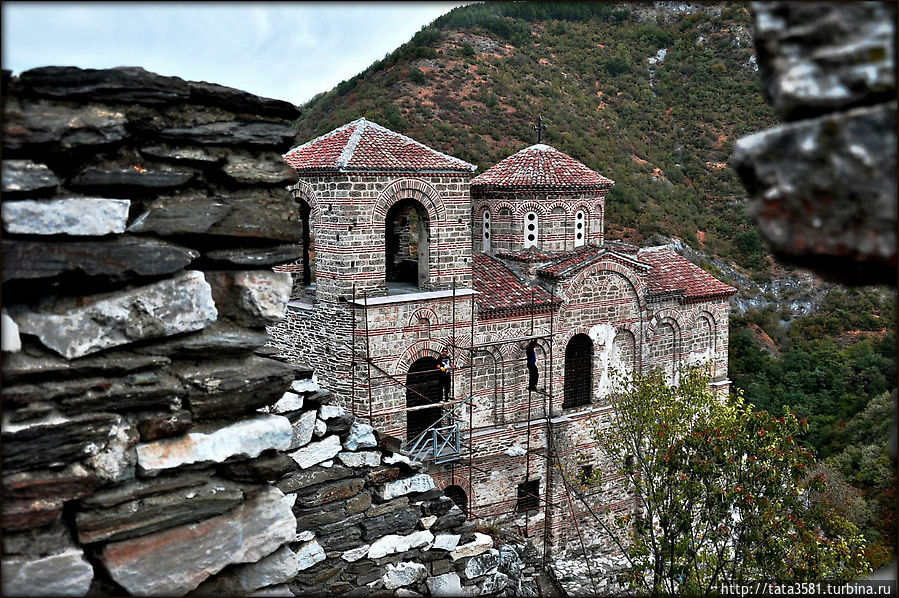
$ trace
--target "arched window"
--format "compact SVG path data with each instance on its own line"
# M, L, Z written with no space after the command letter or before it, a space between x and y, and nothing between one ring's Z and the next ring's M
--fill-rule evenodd
M537 213L533 211L526 212L524 223L524 248L534 247L538 247L538 236L539 232L538 225L538 218Z
M438 371L438 361L432 357L423 357L412 364L409 369L406 380L406 409L441 403L442 389ZM436 423L442 417L442 408L438 405L431 408L415 409L407 412L406 441L410 444L422 433Z
M593 341L585 334L577 334L568 343L565 353L564 393L563 408L576 407L591 404Z
M575 222L574 229L575 235L574 246L577 247L584 246L586 243L587 232L586 215L583 210L578 210L575 215Z
M491 236L491 222L490 220L491 216L489 210L485 210L482 217L482 251L489 252L491 246L490 242Z
M387 283L402 283L415 285L419 288L426 288L428 280L428 261L429 221L426 210L421 203L413 199L406 199L398 202L387 212L385 226L385 274Z
M458 506L461 510L467 514L467 508L468 498L466 493L463 488L458 485L450 485L444 489L444 494L452 500L454 504Z

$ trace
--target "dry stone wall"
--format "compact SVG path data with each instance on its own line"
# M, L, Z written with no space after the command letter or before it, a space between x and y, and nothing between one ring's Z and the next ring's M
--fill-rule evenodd
M285 187L296 179L280 158L292 139L296 107L216 85L163 77L134 67L100 71L50 66L3 78L3 145L2 486L3 490L2 587L3 595L275 595L320 594L472 595L533 594L518 550L478 532L420 465L392 452L372 428L351 418L317 383L310 369L272 358L266 328L284 318L291 289L291 275L271 267L296 261L303 231L299 207Z
M731 162L752 197L746 207L779 259L810 269L830 280L856 284L895 284L897 263L896 94L896 4L891 2L758 2L751 4L755 19L753 36L764 95L784 124L738 139Z

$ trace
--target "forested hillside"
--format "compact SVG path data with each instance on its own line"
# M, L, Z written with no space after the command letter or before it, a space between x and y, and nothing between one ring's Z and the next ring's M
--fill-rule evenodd
M706 11L690 14L651 10L640 4L582 3L488 3L457 8L420 31L411 41L355 77L308 102L298 123L297 143L309 140L361 115L478 166L481 172L505 157L537 141L533 127L538 116L543 116L546 142L617 182L607 200L607 236L637 242L652 232L681 237L690 244L747 266L761 266L762 247L742 208L743 189L726 163L736 138L776 122L760 94L750 34L750 13L740 4L706 5Z
M606 203L606 237L641 244L660 237L677 237L694 250L688 257L742 291L731 324L730 377L754 405L779 415L784 406L810 422L805 443L816 450L832 489L819 501L848 511L843 514L865 532L875 567L890 559L895 541L895 463L888 455L884 421L892 422L891 395L896 389L895 289L845 289L798 277L792 269L776 265L744 210L745 191L727 164L735 139L777 123L761 93L751 35L751 16L746 4L626 3L501 3L473 4L453 10L416 34L412 40L350 80L308 102L298 123L298 144L362 116L479 166L480 172L536 140L535 120L542 115L546 142L615 181Z

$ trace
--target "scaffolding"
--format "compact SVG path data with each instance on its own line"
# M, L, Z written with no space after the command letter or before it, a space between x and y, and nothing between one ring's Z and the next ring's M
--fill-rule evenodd
M545 484L542 496L530 494L544 510L542 565L546 568L551 547L552 509L561 513L568 508L587 567L594 594L597 590L571 496L571 490L561 464L553 435L552 409L554 393L553 389L555 317L557 301L555 284L549 292L549 332L542 335L535 334L536 288L532 284L529 308L530 322L529 335L525 338L487 341L479 344L475 343L476 300L473 292L470 297L468 346L457 344L457 288L455 277L452 284L450 346L454 357L462 353L467 353L465 370L468 378L468 397L418 406L373 410L372 381L384 381L428 401L427 397L375 363L371 354L367 291L358 301L354 284L351 306L352 312L351 409L355 415L365 415L365 405L357 405L356 367L364 362L368 420L373 426L375 417L439 407L448 409L424 431L403 443L402 448L412 459L450 465L450 478L455 481L457 467L464 470L470 487L474 472L487 475L491 472L475 465L474 442L474 366L476 354L506 344L518 344L535 340L547 342L548 372L544 369L545 390L533 390L528 386L526 425L525 470L524 484L531 478L531 457L544 458ZM518 498L477 504L475 494L465 508L467 516L474 520L518 513ZM562 504L552 501L553 463L558 465L566 499ZM361 305L365 354L357 361L356 307ZM543 427L545 436L544 453L531 447L531 437L534 430ZM456 410L467 406L467 439L461 425L465 421ZM523 533L525 538L529 537L530 509L526 509ZM534 394L539 396L542 417L534 417ZM508 510L494 512L495 507L510 503ZM505 376L499 391L505 395ZM452 376L452 384L454 392L456 376ZM372 369L379 371L379 375L373 376ZM498 363L504 366L507 360L503 359Z

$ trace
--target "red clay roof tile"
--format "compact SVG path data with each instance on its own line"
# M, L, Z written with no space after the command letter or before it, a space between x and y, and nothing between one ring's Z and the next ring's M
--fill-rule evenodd
M475 288L479 293L477 300L479 309L483 311L504 312L508 311L529 310L533 301L536 312L545 311L554 303L560 303L560 298L552 299L549 292L537 285L529 285L498 259L483 253L478 253L473 256L473 275Z
M671 249L656 247L641 249L637 255L637 259L652 266L647 278L648 296L657 296L671 294L681 295L687 300L705 299L715 297L729 297L736 293L736 289L718 280Z
M610 187L614 182L592 170L585 165L564 153L544 144L536 144L521 150L471 180L472 188L506 188L510 187L549 188L585 188Z
M364 118L360 118L291 150L282 156L288 164L298 171L334 170L343 171L411 171L444 172L473 172L477 167L454 157L436 151L408 137L397 133Z

